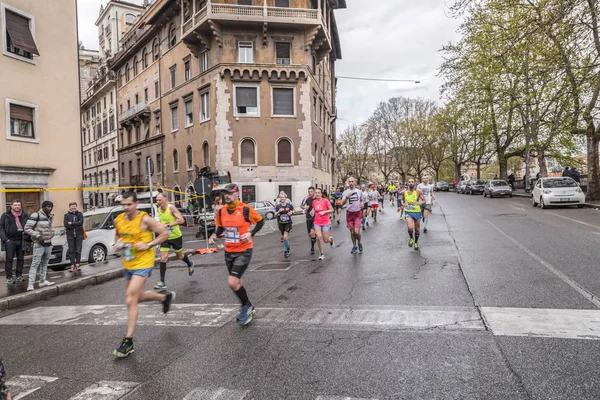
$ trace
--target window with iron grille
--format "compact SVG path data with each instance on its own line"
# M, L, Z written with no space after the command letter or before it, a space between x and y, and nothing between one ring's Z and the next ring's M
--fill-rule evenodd
M291 62L291 44L288 42L276 42L275 47L276 45L276 63L280 65L289 65Z

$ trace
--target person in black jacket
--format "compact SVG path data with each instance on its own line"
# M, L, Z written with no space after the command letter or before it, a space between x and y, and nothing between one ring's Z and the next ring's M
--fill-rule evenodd
M68 255L71 265L70 272L81 271L80 262L83 237L83 226L84 218L82 213L77 210L77 203L72 201L69 205L69 211L64 216L64 226L66 231L68 246Z
M2 214L0 218L0 239L2 243L2 247L5 248L6 254L5 271L7 284L11 284L25 281L22 275L24 264L24 254L26 246L23 239L23 230L29 216L22 209L22 205L20 200L14 200L9 210ZM17 256L16 276L13 280L12 271L13 259Z

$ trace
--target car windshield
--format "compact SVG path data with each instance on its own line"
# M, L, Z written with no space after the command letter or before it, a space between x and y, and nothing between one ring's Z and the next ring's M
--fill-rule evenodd
M91 231L100 228L100 227L104 221L107 215L106 213L98 213L100 214L95 214L89 215L84 217L84 222L83 226L86 231Z
M497 180L499 181L492 181L491 184L493 186L508 186L508 185L505 181L501 181Z
M485 183L485 181L483 180L475 180L471 181L471 184L476 185L484 185Z
M543 181L543 187L546 188L557 188L572 187L576 187L577 185L575 181L571 178L553 178L551 179L547 179Z
M447 185L447 182L441 181L442 182L438 182L438 185Z

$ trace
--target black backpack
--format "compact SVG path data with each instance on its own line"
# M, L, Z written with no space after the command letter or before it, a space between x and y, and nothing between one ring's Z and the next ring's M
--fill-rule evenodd
M30 235L28 234L24 231L23 234L24 241L28 243L32 243L33 241ZM37 218L34 220L36 221L32 229L35 229L36 226L39 221L39 211L37 214ZM28 220L32 218L30 217L29 217Z

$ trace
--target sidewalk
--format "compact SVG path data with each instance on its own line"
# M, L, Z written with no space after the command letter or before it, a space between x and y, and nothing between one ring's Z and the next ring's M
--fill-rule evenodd
M513 196L517 197L521 197L530 199L531 197L531 191L530 193L526 193L523 189L517 189L513 191ZM600 208L600 202L598 201L594 201L590 202L586 202L583 207L589 208L593 208L597 209Z

